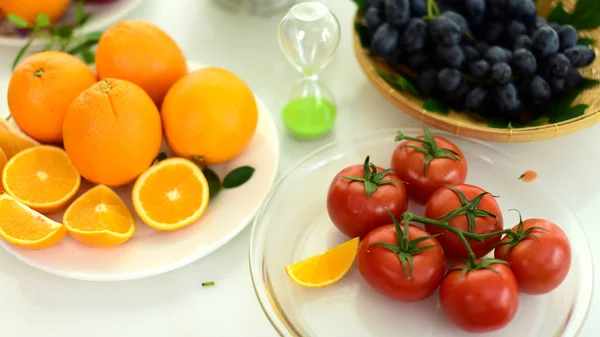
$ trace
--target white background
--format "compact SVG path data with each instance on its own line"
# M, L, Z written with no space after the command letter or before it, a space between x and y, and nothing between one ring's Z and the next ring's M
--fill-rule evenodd
M247 258L250 227L223 248L202 260L174 272L141 280L116 283L93 283L68 280L43 273L25 265L0 250L0 335L10 337L148 336L207 336L224 337L251 336L270 337L276 335L257 302L250 280ZM305 155L328 142L351 137L358 132L380 128L418 126L418 122L407 116L387 102L372 88L359 68L352 51L352 18L356 9L350 0L324 0L338 17L343 28L343 40L334 59L322 75L338 99L339 115L334 132L326 138L311 142L296 141L286 135L279 118L279 111L287 99L289 89L299 77L279 50L276 32L279 17L263 18L241 16L221 11L209 0L144 0L142 5L128 17L156 23L177 41L189 59L205 64L228 68L244 78L272 111L280 131L282 157L279 172L284 172ZM598 208L600 210L600 175L596 164L600 155L600 125L560 139L524 144L494 144L499 148L514 155L540 174L575 210L587 233L595 259L600 260ZM587 321L580 333L581 337L598 337L600 323L592 317L600 317L600 294L596 291ZM16 50L1 48L0 53L0 79L6 81ZM216 281L215 287L202 287L201 282ZM595 280L600 279L596 270Z

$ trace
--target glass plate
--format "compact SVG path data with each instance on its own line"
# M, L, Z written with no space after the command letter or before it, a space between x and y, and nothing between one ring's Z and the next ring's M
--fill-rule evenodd
M307 289L294 284L285 273L284 266L323 251L349 239L340 233L330 221L326 207L327 190L333 177L344 167L362 163L368 154L378 166L389 166L392 152L397 144L393 142L396 130L386 130L362 135L343 143L330 144L311 154L288 173L274 186L255 219L250 246L250 268L257 297L270 321L282 336L322 337L377 336L441 336L448 337L469 335L453 325L445 316L439 304L437 291L431 298L419 303L396 302L376 293L361 277L355 265L346 277L336 284L321 289ZM559 224L569 237L573 253L573 261L569 275L559 288L548 294L540 296L521 295L519 311L513 321L504 329L479 336L541 337L575 336L586 316L590 303L593 285L592 258L586 236L573 211L540 180L530 183L521 182L518 178L525 171L533 168L522 165L506 154L484 143L459 137L443 132L436 132L456 144L463 152L469 164L468 183L477 185L499 197L498 202L503 212L506 227L511 227L518 223L518 214L507 210L518 207L525 218L541 217ZM415 136L423 132L419 129L405 129L404 133ZM409 211L422 214L422 207L411 206Z

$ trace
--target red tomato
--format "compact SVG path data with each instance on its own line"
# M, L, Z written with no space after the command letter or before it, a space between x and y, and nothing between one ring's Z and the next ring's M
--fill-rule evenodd
M514 273L520 288L521 292L528 294L545 294L557 288L565 279L571 266L571 250L568 238L561 228L549 221L540 219L528 219L523 222L522 233L534 227L542 228L545 230L533 229L529 233L535 237L528 236L520 241L505 254L509 244L498 246L495 250L494 254L497 259L505 259ZM518 233L519 224L511 229Z
M427 203L425 210L425 217L432 219L440 219L447 214L464 206L457 192L448 187L444 187L437 190L431 197ZM497 218L485 216L474 216L474 228L473 233L478 234L487 234L503 230L503 220L501 211L498 204L492 195L486 194L481 200L478 205L478 209L495 215ZM468 251L458 236L450 232L431 225L425 225L426 230L433 234L443 233L438 239L448 256L468 257ZM480 242L468 240L471 247L478 258L486 255L493 249L489 247L500 241L500 235ZM452 185L464 195L467 201L471 202L479 195L486 192L481 188L468 184ZM461 214L450 220L449 225L458 229L465 231L469 231L469 221L466 214ZM472 213L470 210L465 212Z
M489 332L501 329L511 322L517 311L519 303L519 291L517 282L508 265L495 263L488 266L494 270L484 269L472 270L463 275L463 270L453 270L449 272L443 281L440 288L440 301L442 308L447 316L453 323L466 332L477 333Z
M424 144L415 140L406 140L399 144L394 151L392 157L392 167L398 176L407 183L407 189L410 197L420 204L425 204L429 198L436 190L445 185L450 184L460 184L464 183L467 175L467 163L460 149L452 143L442 137L434 136L427 135L418 137L416 139L425 139L431 137L431 143L435 143L435 148L431 150L431 145ZM429 163L425 172L424 169L426 154L408 146L415 146L430 151L434 157ZM454 151L458 156L448 151L449 150Z
M380 179L375 176L374 172L379 173L384 172L382 168L371 165L369 170L365 172L364 165L356 165L345 168L337 174L330 185L327 198L327 205L328 213L332 221L340 231L350 237L363 237L372 230L380 226L390 223L390 217L386 209L390 210L395 217L399 217L408 209L408 198L405 186L396 175L390 172ZM377 187L371 195L367 196L366 185ZM369 182L352 180L345 177L364 179ZM381 183L386 181L394 181L387 183Z
M445 269L445 256L439 243L435 238L431 238L417 244L416 248L433 245L435 246L413 255L412 274L407 264L406 274L398 254L384 247L371 245L378 242L394 245L398 244L396 228L391 224L376 229L369 233L360 244L357 257L358 268L362 276L375 290L392 299L407 302L414 302L426 299L436 290L444 277ZM408 232L408 239L412 240L431 235L421 228L411 225Z

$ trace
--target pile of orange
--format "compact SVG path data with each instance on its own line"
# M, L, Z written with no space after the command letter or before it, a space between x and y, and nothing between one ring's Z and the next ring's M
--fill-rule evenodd
M144 21L122 21L109 28L99 41L95 62L96 74L76 57L62 52L41 52L27 57L17 66L10 80L7 100L15 126L0 122L0 178L0 237L17 246L33 249L48 248L60 242L66 233L81 243L96 247L110 247L126 243L136 231L136 214L147 225L158 230L176 230L194 223L202 216L209 202L208 182L195 162L201 157L203 165L223 163L237 157L249 144L257 128L258 110L254 95L245 82L232 72L218 68L205 68L188 73L186 59L175 41L159 28ZM132 211L110 187L131 185ZM163 137L173 154L171 158L155 163L163 142ZM62 223L51 220L48 216L63 210ZM95 185L87 191L79 191L83 179ZM0 0L0 8L4 9L7 1Z

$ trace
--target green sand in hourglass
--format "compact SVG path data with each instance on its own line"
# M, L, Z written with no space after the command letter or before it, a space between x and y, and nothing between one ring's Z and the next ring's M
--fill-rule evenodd
M338 21L325 5L319 2L305 2L291 8L281 21L279 28L279 39L281 48L289 61L304 77L294 85L288 102L282 110L283 123L290 133L299 138L306 139L318 138L326 134L333 128L337 115L337 107L332 93L318 77L317 73L327 65L336 51L340 41L340 27Z

